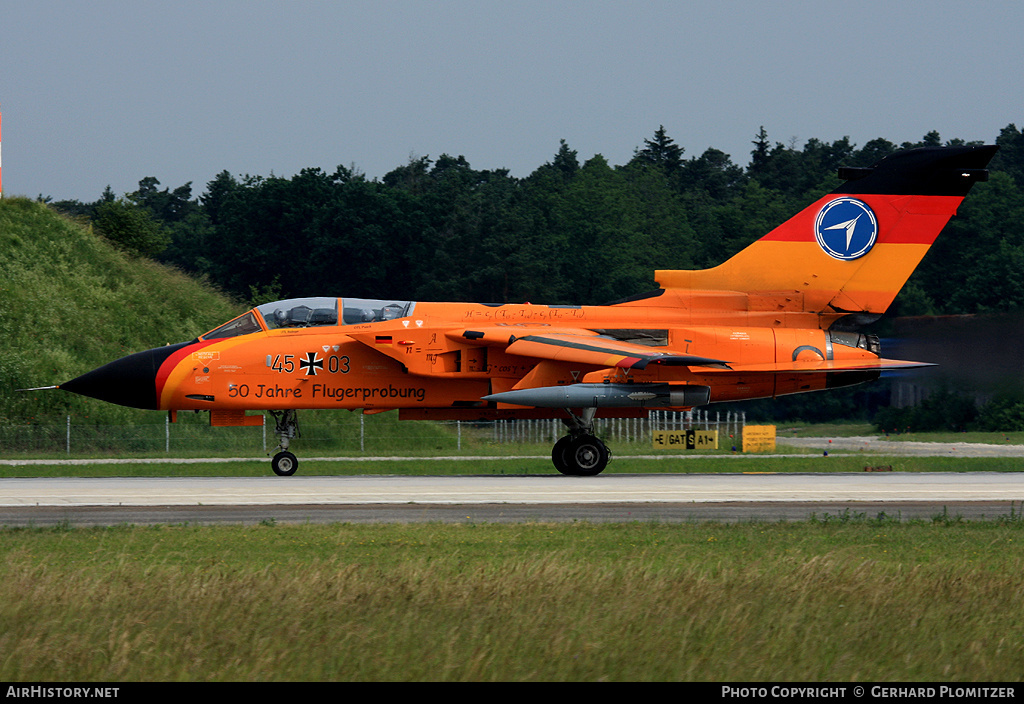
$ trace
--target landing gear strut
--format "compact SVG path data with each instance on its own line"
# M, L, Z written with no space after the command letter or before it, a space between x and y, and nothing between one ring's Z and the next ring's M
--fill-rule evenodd
M296 410L291 409L281 411L269 411L276 421L275 433L279 439L278 451L274 456L271 462L271 466L275 474L279 476L292 476L298 468L298 461L295 455L288 451L291 438L300 435L298 427Z
M569 428L570 434L558 440L552 449L552 460L555 467L562 474L573 476L594 476L603 471L611 458L611 452L604 443L593 434L593 419L596 412L596 408L586 408L580 417L567 408L570 418L564 421Z

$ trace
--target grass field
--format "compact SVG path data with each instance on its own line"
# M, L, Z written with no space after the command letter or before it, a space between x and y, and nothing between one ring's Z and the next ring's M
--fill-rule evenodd
M1024 556L1024 525L1018 515L976 524L938 515L933 522L905 523L827 515L810 522L791 524L358 525L217 527L174 526L91 529L10 529L0 531L0 680L13 681L535 680L847 681L1017 681L1024 661Z
M974 523L943 513L928 521L905 521L846 512L797 523L372 524L216 526L176 525L0 530L0 680L15 681L706 681L749 682L1018 681L1024 671L1024 519L1016 513ZM894 471L1021 471L1020 458L888 457L861 454L646 456L650 450L628 445L605 472L862 472L865 465L891 464ZM302 474L554 474L547 445L516 444L483 459L302 460ZM265 458L246 462L0 466L0 476L258 476L270 474Z

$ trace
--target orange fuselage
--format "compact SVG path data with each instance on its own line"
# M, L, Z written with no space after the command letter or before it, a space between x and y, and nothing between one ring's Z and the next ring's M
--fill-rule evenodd
M429 417L474 417L483 409L482 396L501 391L588 382L667 382L711 386L711 401L766 397L825 388L826 376L776 372L774 364L799 362L814 368L830 360L877 360L877 355L861 347L833 343L829 332L817 329L741 325L745 317L763 320L761 313L746 316L740 309L745 294L718 297L719 308L700 311L675 307L686 291L656 298L660 306L631 304L571 307L522 304L494 306L453 303L418 303L409 317L374 323L265 330L226 339L201 340L177 350L162 363L156 377L159 410L234 410L328 408L382 410L396 408L438 410ZM506 353L509 339L560 333L646 340L654 352L661 346L727 362L727 370L652 364L641 370L618 364L623 356L599 352L587 361L548 359ZM535 415L508 405L502 416ZM736 323L728 326L711 324L730 312Z

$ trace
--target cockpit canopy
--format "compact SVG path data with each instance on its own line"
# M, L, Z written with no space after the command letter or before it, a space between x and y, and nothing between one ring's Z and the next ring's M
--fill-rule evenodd
M332 326L338 324L338 298L303 298L286 300L263 304L255 309L259 314L268 330L283 328L321 326Z
M284 328L319 327L338 326L340 310L341 325L361 324L398 319L411 314L416 303L409 301L397 301L385 299L369 299L322 297L290 299L263 304L202 336L204 340L227 338L268 330Z

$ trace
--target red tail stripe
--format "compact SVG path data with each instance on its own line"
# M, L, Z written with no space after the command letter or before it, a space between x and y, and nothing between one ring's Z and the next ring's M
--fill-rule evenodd
M872 208L879 220L879 230L878 244L932 244L949 218L956 213L957 206L964 200L959 196L877 196L865 196L861 199ZM820 200L764 236L760 241L816 242L814 227L816 217L821 208L837 196L833 195ZM908 219L906 215L914 215Z

